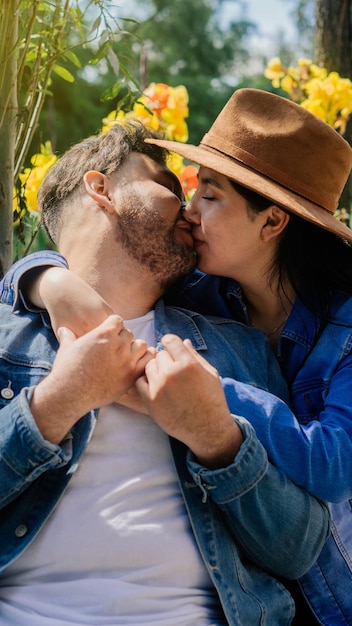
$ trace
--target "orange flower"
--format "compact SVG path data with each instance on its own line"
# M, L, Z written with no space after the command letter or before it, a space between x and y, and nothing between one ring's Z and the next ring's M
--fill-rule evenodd
M181 172L179 176L186 198L190 200L198 186L198 170L195 166L191 165L186 165Z
M188 127L185 121L189 114L188 103L188 92L184 85L173 87L163 83L151 83L144 91L142 95L135 103L132 110L127 112L113 110L107 117L103 119L103 124L102 133L110 128L112 124L121 122L125 119L137 118L145 125L163 134L166 139L184 142L188 140ZM168 164L171 170L175 172L179 177L185 169L185 165L182 157L173 154L168 157ZM186 186L189 191L197 186L192 182ZM186 169L188 172L193 170Z

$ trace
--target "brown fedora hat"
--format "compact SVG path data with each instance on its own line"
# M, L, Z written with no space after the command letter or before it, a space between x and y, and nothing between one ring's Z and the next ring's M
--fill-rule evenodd
M199 165L212 169L271 200L283 208L352 242L352 230L333 217L352 166L352 148L335 130L299 105L287 99L259 89L242 88L234 93L198 146L160 139L147 139L147 143L153 143L176 153Z

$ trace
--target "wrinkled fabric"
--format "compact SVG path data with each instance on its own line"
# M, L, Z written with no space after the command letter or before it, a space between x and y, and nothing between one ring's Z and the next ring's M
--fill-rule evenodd
M294 603L286 588L274 577L296 578L303 575L317 558L328 534L329 517L325 506L291 481L268 461L266 452L243 411L234 415L244 434L244 443L230 466L216 470L210 470L198 464L190 451L177 441L171 440L175 463L191 525L201 553L218 593L229 625L290 625L294 614ZM45 314L12 312L11 307L3 304L0 308L1 321L0 334L0 474L2 478L0 488L0 565L3 569L33 541L53 509L59 502L93 432L98 414L93 411L80 419L60 447L42 439L30 411L29 404L33 387L50 369L58 346ZM223 377L235 378L238 394L255 395L271 388L285 397L286 389L281 380L277 364L262 333L233 322L217 318L206 320L198 315L159 302L154 313L157 343L166 331L190 339L197 350L215 366Z
M304 594L316 616L324 626L352 626L352 368L352 297L337 292L330 303L329 320L317 337L317 318L298 297L282 332L277 350L277 357L290 390L290 409L279 405L267 397L239 395L232 380L223 381L228 403L234 413L240 408L245 412L268 453L269 459L284 471L286 475L315 495L329 502L332 520L331 534L316 563L300 581ZM235 281L204 275L197 271L169 294L168 302L176 302L205 314L217 314L248 323L248 318L240 287Z

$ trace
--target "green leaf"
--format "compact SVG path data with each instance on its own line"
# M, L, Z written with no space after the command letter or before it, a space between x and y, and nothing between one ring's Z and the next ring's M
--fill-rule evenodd
M119 75L120 65L119 59L111 47L107 50L107 58L114 73L116 77Z
M106 57L108 51L111 46L111 42L109 41L105 41L101 47L100 45L100 47L94 56L89 62L90 65L97 65L102 59Z
M75 81L75 79L73 75L65 68L59 65L55 64L53 66L53 72L54 72L64 80L70 83L76 82Z
M109 101L113 99L117 96L122 84L123 83L119 82L108 88L104 91L100 97L100 100L103 102Z
M88 34L90 34L98 30L100 26L101 20L101 16L99 15L94 22L88 32Z
M121 71L122 71L125 77L129 79L132 83L133 84L139 89L139 84L138 82L125 65L120 62Z
M81 68L82 66L80 61L76 54L72 51L72 50L68 49L64 51L62 55L68 60L72 62L77 68Z

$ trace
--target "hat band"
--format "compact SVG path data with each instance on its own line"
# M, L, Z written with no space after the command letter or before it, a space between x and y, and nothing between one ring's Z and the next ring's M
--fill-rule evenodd
M210 132L204 135L200 145L201 147L210 152L215 152L229 160L235 160L252 170L255 174L262 175L277 184L283 186L290 191L316 204L329 213L333 214L336 208L336 198L325 196L323 202L319 192L290 176L286 173L265 161L259 159L242 148L234 145L223 138L214 137Z

